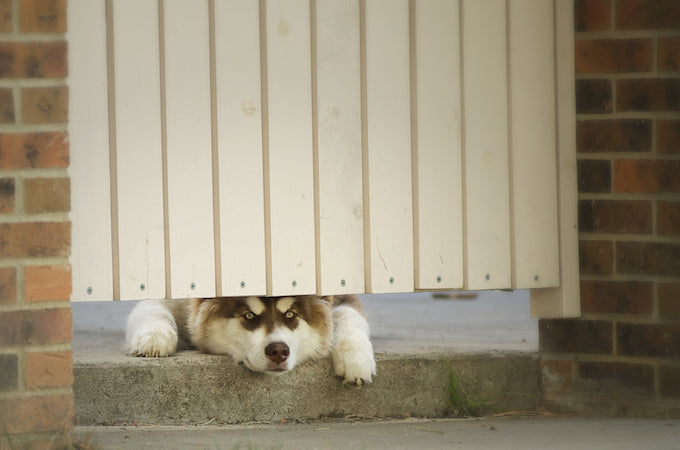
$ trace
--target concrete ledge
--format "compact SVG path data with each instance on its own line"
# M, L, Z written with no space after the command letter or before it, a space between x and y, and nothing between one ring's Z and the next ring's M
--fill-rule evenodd
M379 417L443 417L451 413L444 392L451 368L458 376L462 391L474 399L487 399L481 413L487 414L515 410L532 410L539 406L538 377L538 358L536 354L519 352L497 352L470 354L377 355L378 375L372 385L360 388L343 386L333 375L330 359L302 365L291 373L276 377L254 373L236 364L228 357L183 352L174 357L163 359L149 359L120 356L113 358L76 359L74 366L75 384L76 423L80 425L139 423L155 424L224 423L315 419L321 417L340 417L352 414Z

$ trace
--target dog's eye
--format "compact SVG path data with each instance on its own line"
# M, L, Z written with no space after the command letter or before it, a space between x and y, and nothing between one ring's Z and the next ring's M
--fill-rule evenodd
M288 319L293 319L291 318L295 317L295 313L294 312L289 310L285 313L285 317Z
M251 320L255 318L255 314L249 311L244 314L244 316L247 320Z

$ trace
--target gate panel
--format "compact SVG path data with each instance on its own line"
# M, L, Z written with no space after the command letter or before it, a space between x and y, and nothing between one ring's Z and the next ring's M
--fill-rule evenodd
M507 58L506 51L506 13L505 0L483 1L463 0L463 59L465 162L466 252L467 268L465 285L467 289L494 289L511 287L509 197L508 120Z
M366 91L365 120L364 175L367 179L364 202L368 204L367 289L371 293L386 292L401 292L413 290L413 229L411 163L410 73L409 48L409 6L407 0L365 0L365 87Z
M208 0L187 2L183 0L164 0L165 120L167 167L168 237L170 250L171 296L177 298L196 296L206 297L215 296L215 266L213 212L210 67Z
M265 143L265 173L268 191L265 193L269 215L269 281L268 294L273 295L309 294L316 293L313 162L310 21L309 0L268 0L266 4L267 92L267 114L268 138Z
M68 7L69 73L69 121L78 127L71 126L69 130L71 192L72 244L71 253L73 297L85 300L111 300L113 296L113 279L109 150L107 68L107 46L105 0L71 0Z
M317 272L318 290L329 294L350 293L360 293L364 291L362 166L361 125L360 30L359 0L342 1L332 0L316 0L316 50L315 54L316 66L317 164L318 265Z
M559 285L559 254L556 230L558 226L557 211L557 184L553 181L556 172L555 95L554 77L553 18L553 2L536 2L532 0L509 0L510 73L512 172L513 211L513 287L523 289Z
M444 289L461 288L463 284L462 189L461 146L459 1L441 0L416 1L412 19L415 29L411 31L415 41L414 65L415 103L412 107L415 111L414 148L416 152L414 173L416 226L415 265L415 280L417 289Z
M118 238L119 299L165 298L165 266L162 161L158 10L158 2L141 2L134 0L116 0L112 2L115 99L115 143L111 150L115 156L117 188L116 202Z
M266 295L266 282L262 148L262 118L260 65L259 4L255 1L230 0L214 2L215 68L216 87L215 91L219 176L219 212L222 295Z

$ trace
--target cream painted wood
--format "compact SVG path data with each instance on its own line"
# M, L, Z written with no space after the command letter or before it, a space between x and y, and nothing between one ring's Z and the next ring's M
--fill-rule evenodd
M420 0L415 2L416 86L416 125L417 171L416 253L415 288L420 289L440 289L463 288L462 189L461 128L459 10L459 1L441 0Z
M466 252L466 288L474 290L511 288L509 163L508 150L508 104L506 39L506 15L505 0L491 0L482 2L474 0L463 0L463 72L465 157L465 212L467 245Z
M265 174L268 178L270 261L270 285L267 292L272 296L316 293L313 161L311 78L310 11L308 0L267 0L266 7L268 124L268 169Z
M170 255L171 291L172 298L196 297L210 297L215 295L215 272L212 177L209 28L207 0L187 2L182 0L164 0L164 40L167 174L168 218Z
M555 101L553 29L553 2L536 2L532 0L509 0L510 75L512 172L513 199L511 212L513 223L513 288L522 289L555 286L559 285L559 262L557 205L556 160Z
M114 31L113 36L114 59L116 155L119 268L120 297L126 299L165 298L165 266L161 118L158 13L158 3L133 0L117 0L112 2Z
M366 104L365 168L368 182L365 197L368 201L369 221L367 277L370 281L366 288L371 293L410 291L414 288L411 148L409 29L409 6L407 0L365 0Z
M263 183L261 94L260 71L259 5L257 1L228 0L215 2L215 66L216 88L215 96L219 170L219 194L222 295L266 295L266 279Z
M360 293L364 291L363 223L360 72L360 57L359 0L354 0L339 2L335 0L316 0L316 61L318 188L318 218L319 230L317 278L318 282L317 290L326 294Z
M79 300L113 300L113 284L111 214L108 119L106 17L104 0L70 0L68 10L69 74L68 78L70 99L69 116L70 177L72 202L71 206L72 236L71 256L72 276L72 298Z
M578 196L576 166L575 95L575 86L573 8L573 0L556 0L554 4L556 21L554 34L556 54L557 142L557 174L559 223L560 271L560 287L531 290L531 314L535 317L548 318L575 317L580 315L580 283L578 229Z

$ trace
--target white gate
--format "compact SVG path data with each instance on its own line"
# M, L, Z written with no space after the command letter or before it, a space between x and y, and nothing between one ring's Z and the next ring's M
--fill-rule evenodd
M569 0L69 0L70 127L73 240L73 300L88 300L350 293L453 289L533 289L533 311L540 316L574 315L579 313L573 90L573 2Z

